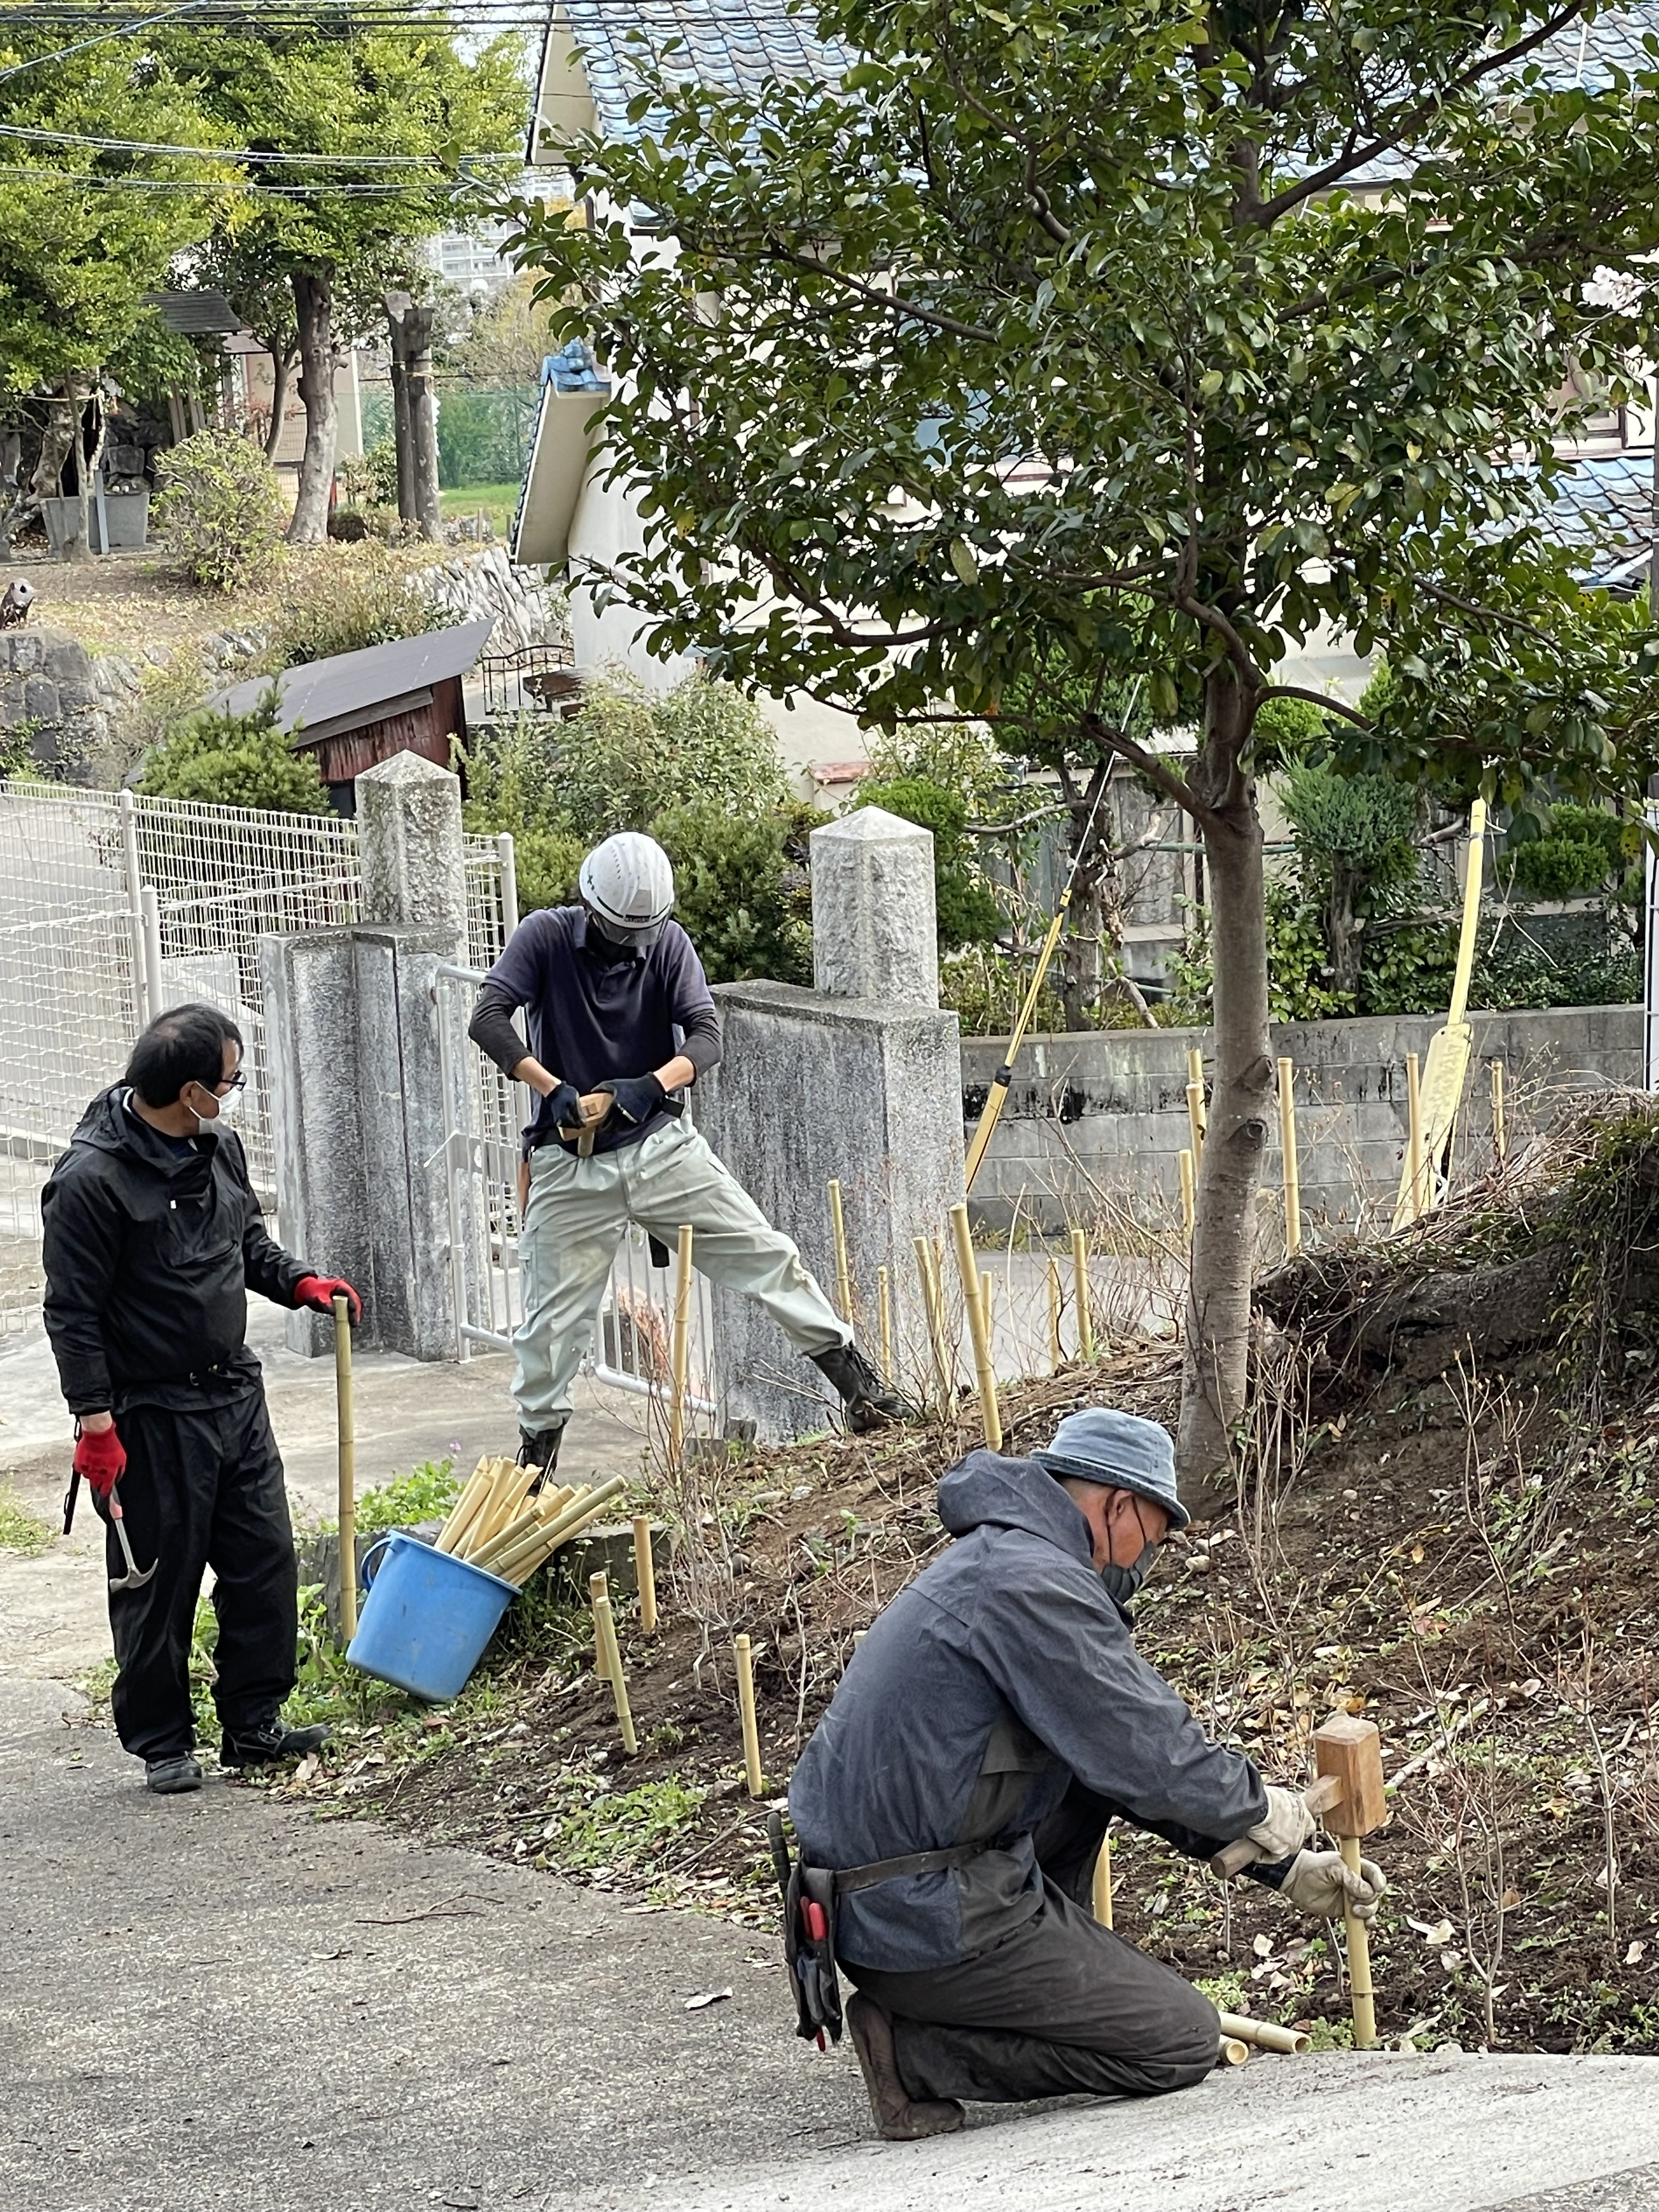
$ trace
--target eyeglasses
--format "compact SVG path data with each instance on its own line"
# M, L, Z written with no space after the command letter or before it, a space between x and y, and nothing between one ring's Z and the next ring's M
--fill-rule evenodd
M240 1067L236 1073L228 1079L222 1079L218 1084L213 1086L203 1085L198 1086L216 1097L224 1097L227 1093L244 1089L246 1082L246 1073Z

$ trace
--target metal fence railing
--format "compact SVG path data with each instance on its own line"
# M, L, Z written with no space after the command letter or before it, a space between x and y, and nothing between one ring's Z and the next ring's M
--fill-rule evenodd
M258 939L349 925L361 917L358 826L338 817L270 813L0 779L0 1337L27 1326L39 1310L39 1189L90 1097L117 1077L132 1037L163 1006L194 998L218 1006L235 1020L244 1039L248 1090L239 1125L257 1188L272 1194L275 1171L269 1059L257 950ZM465 843L467 960L483 968L495 960L518 920L511 837L470 837Z

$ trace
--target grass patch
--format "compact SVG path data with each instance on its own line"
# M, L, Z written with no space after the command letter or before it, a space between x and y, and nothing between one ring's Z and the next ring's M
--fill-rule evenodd
M545 1863L563 1872L639 1874L659 1862L665 1847L691 1823L704 1801L706 1791L672 1778L644 1784L630 1790L615 1791L602 1776L568 1772L549 1789Z
M441 494L442 514L446 520L456 520L482 512L487 515L497 534L504 536L511 526L521 489L517 483L470 486L443 490Z
M44 1553L54 1540L57 1530L27 1507L9 1486L0 1488L0 1549L33 1557Z

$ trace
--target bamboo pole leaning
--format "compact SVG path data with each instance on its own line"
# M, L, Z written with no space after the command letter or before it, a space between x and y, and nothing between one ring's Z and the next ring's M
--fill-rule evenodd
M951 1220L966 1310L978 1388L982 1431L987 1448L994 1452L1001 1451L1003 1436L997 1384L989 1343L986 1311L966 1203L962 1202L951 1208Z
M337 1553L339 1564L341 1630L343 1643L349 1644L356 1636L357 1626L357 1583L356 1540L355 1432L353 1404L349 1303L344 1293L336 1293L332 1301L335 1330L337 1442Z
M893 1378L893 1326L890 1278L889 1269L884 1265L877 1270L879 1338L883 1378L890 1383Z
M597 1679L607 1681L611 1680L609 1656L600 1628L599 1601L609 1601L608 1574L599 1571L589 1577L590 1605L595 1625L594 1653L594 1669Z
M1490 1069L1492 1127L1494 1157L1498 1165L1501 1170L1507 1162L1507 1141L1504 1063L1500 1060L1493 1060Z
M592 1607L596 1629L596 1646L604 1652L605 1678L609 1683L625 1751L630 1754L636 1753L638 1747L609 1596L602 1594L594 1599Z
M1179 1156L1181 1200L1184 1232L1189 1244L1193 1236L1195 1222L1195 1180L1193 1153L1189 1148L1182 1148Z
M736 1664L746 1787L750 1799L759 1799L765 1794L757 1724L751 1641L747 1633L740 1633L734 1638L733 1648Z
M1419 1057L1415 1052L1406 1054L1407 1105L1408 1169L1412 1219L1420 1219L1428 1208L1426 1161L1422 1104Z
M1114 1893L1109 1833L1103 1834L1094 1865L1091 1885L1091 1902L1093 1916L1098 1924L1109 1929L1114 1927Z
M1051 1256L1048 1262L1048 1286L1050 1372L1057 1375L1062 1369L1064 1362L1060 1326L1062 1304L1060 1270L1057 1261Z

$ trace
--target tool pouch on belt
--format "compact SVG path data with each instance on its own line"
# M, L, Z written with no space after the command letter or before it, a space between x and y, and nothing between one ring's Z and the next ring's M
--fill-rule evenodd
M834 1948L834 1876L825 1870L807 1869L791 1856L778 1814L769 1814L768 1832L783 1902L783 1931L786 1969L797 2010L797 2034L824 2047L825 2038L838 2043L842 2029L842 2004Z
M808 2039L839 2041L842 2026L842 2008L834 1942L836 1898L897 1879L959 1867L982 1854L987 1845L979 1842L919 1852L836 1871L814 1868L793 1861L777 1813L768 1815L769 1839L782 1896L786 1966L797 2008L799 2036Z

